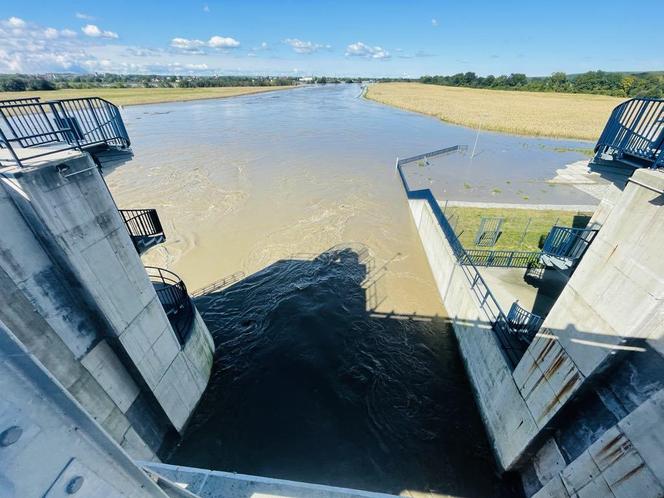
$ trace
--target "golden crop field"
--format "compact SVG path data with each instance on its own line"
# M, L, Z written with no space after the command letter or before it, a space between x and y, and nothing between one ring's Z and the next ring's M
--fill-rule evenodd
M106 88L72 89L46 91L0 92L0 100L7 99L37 96L44 100L48 100L83 97L100 97L108 100L117 105L132 105L219 98L238 96L292 88L292 86L274 86L270 87L226 87L204 88Z
M365 97L385 104L437 117L444 121L469 127L525 135L580 139L596 141L599 136L613 108L625 99L600 95L510 91L464 88L415 83L377 83L369 86Z

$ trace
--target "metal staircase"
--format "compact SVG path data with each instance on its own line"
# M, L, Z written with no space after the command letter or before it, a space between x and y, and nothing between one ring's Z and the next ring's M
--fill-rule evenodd
M549 267L564 271L574 269L585 253L598 231L597 229L574 228L559 226L553 226L544 243L540 260L540 264Z
M612 113L595 147L596 159L600 160L602 155L610 156L616 163L624 165L630 168L659 168L664 167L664 99L642 98L635 98L626 101L616 107Z
M166 238L156 209L121 209L119 211L123 219L133 243L139 255L158 244L165 242Z

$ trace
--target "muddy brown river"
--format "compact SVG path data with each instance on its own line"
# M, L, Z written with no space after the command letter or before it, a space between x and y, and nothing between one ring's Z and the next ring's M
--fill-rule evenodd
M171 463L394 493L431 491L436 496L512 496L508 485L498 477L456 345L410 215L394 166L395 158L464 143L476 151L443 168L428 165L416 171L442 198L499 202L592 203L587 196L569 187L544 183L559 168L582 157L580 153L560 151L591 146L587 143L527 138L471 130L361 99L357 84L303 88L228 99L130 107L123 110L135 156L133 161L104 172L108 184L120 208L157 208L168 240L142 257L145 263L165 267L181 276L191 292L239 270L245 277L232 286L196 299L217 344L212 380L179 446L171 453Z

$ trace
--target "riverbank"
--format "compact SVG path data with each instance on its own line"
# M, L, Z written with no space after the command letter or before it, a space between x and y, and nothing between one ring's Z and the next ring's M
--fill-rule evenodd
M263 87L224 87L202 88L105 88L71 89L46 91L0 92L0 100L22 98L37 96L44 100L86 97L100 97L112 101L115 105L127 106L145 104L155 104L160 103L223 98L296 88L292 86L267 86Z
M599 95L528 92L478 89L439 86L417 83L380 83L368 86L366 97L377 102L437 117L444 121L470 127L521 135L590 140L597 140L613 108L625 99Z

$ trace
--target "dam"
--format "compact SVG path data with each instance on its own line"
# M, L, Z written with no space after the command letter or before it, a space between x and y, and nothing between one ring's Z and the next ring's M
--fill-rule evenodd
M630 136L608 137L575 181L548 183L568 160L581 160L580 154L554 152L552 141L483 134L479 150L469 150L476 132L356 99L358 87L346 84L338 88L308 88L231 100L120 109L95 99L82 105L28 101L5 103L3 110L3 210L12 230L3 239L5 299L18 305L2 312L3 352L11 358L2 385L11 395L4 404L3 461L12 463L0 481L19 496L56 496L57 489L88 489L87 497L139 492L136 496L382 496L570 496L583 490L596 496L660 496L662 447L654 437L660 420L661 269L652 253L661 230L661 173L649 158L660 146L628 149ZM484 206L523 204L586 216L583 228L550 222L541 248L506 255L494 248L505 228L489 246L464 247L449 209L462 207L469 191ZM31 458L56 444L49 427L81 427L85 448L40 456L50 471L28 485L20 479ZM524 277L559 283L540 309L531 308L538 295ZM317 121L319 109L345 120L346 129L334 133ZM283 110L300 102L299 129L286 122ZM172 137L176 114L193 120L188 132ZM249 117L252 106L273 117L262 127ZM617 313L615 304L628 284L633 300ZM41 116L40 129L26 133L27 117ZM659 144L659 127L645 135L648 144ZM40 406L28 424L22 406ZM185 141L193 154L178 156Z

